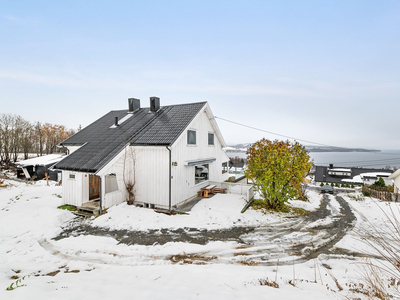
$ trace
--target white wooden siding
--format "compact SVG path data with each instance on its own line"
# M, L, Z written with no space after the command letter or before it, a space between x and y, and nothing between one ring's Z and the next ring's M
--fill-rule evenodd
M220 182L227 179L228 174L222 174L222 163L230 161L222 147L221 143L209 119L209 115L206 113L207 105L195 118L172 146L172 162L177 162L177 166L172 166L172 206L196 195L199 190L211 181L216 181ZM209 164L209 181L203 182L199 184L195 184L195 166L185 166L186 161L205 159L208 158L214 158L217 160ZM187 145L187 130L196 130L196 145ZM214 133L214 145L208 145L208 133Z
M125 187L124 180L124 171L126 180L135 177L135 185L133 189L136 203L144 203L153 204L160 207L168 207L169 203L169 151L164 147L135 146L133 147L128 147L119 154L118 159L113 161L111 165L103 169L99 173L102 179L102 205L106 208L123 202L128 199L128 194ZM105 174L116 174L118 190L110 193L105 193Z
M164 147L142 146L135 146L134 149L136 160L135 164L136 168L135 177L136 175L135 196L135 201L145 203L153 204L162 207L169 207L169 151Z
M396 193L400 193L400 176L397 176L397 177L393 179L393 183L395 188L394 191Z
M62 203L71 205L80 206L84 203L89 201L89 179L88 174L78 172L66 171L62 171L62 176L63 180L62 184L63 198ZM75 175L74 179L70 178L70 175Z

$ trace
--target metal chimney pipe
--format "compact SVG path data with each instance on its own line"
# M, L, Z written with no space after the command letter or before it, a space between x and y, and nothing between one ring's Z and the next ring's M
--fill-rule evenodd
M128 113L132 113L138 109L140 108L140 99L130 98L128 98L128 102L129 108Z
M160 108L160 98L156 97L150 97L150 111L153 112L157 112Z
M118 121L118 117L115 117L115 121L114 125L117 126L119 126Z

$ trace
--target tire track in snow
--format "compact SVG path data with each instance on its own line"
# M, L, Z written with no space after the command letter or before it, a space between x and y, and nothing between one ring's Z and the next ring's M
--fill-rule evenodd
M199 252L198 254L218 257L218 262L227 263L244 263L266 265L275 265L278 258L281 265L303 262L314 258L321 254L362 255L357 253L350 253L346 250L334 247L354 226L356 218L349 205L341 196L324 195L320 207L315 211L310 213L304 217L297 217L267 226L257 227L239 227L222 230L205 230L193 228L150 230L145 232L122 230L109 230L91 226L84 222L77 222L54 239L55 241L72 236L83 235L106 236L116 239L120 244L133 245L163 245L169 242L183 242L204 245L212 241L236 241L239 245L221 251ZM78 259L99 263L103 260L92 260L82 257ZM42 242L42 247L53 251L49 244ZM156 258L149 255L145 258L153 263ZM65 259L77 259L76 257L66 256ZM54 254L63 257L61 253L54 252ZM158 259L167 259L165 257L158 257ZM214 259L211 263L217 263Z

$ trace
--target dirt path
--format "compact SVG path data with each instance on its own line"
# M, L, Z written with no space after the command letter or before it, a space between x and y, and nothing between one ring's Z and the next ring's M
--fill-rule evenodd
M357 256L361 254L351 252L333 247L354 227L356 218L347 202L341 196L324 195L321 205L318 209L304 217L289 218L285 221L276 223L263 227L238 227L221 230L209 230L193 228L151 230L145 231L109 230L92 226L78 218L58 236L54 240L56 241L71 236L85 235L106 236L113 237L121 243L129 245L135 244L144 245L165 244L169 242L186 242L204 245L211 241L234 241L242 245L217 256L221 261L270 265L276 264L277 259L280 259L280 264L290 264L305 261L316 257L320 254L343 254ZM210 256L215 256L215 253L209 253Z

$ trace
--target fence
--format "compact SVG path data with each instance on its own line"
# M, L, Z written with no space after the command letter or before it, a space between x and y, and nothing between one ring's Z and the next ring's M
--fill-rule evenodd
M227 193L237 194L242 195L244 196L246 201L247 201L251 200L254 196L254 190L252 185L240 183L222 182L210 182L210 185L216 185L227 190Z
M392 193L388 191L378 190L372 189L367 186L364 185L362 188L362 191L364 195L369 195L372 197L379 199L383 201L394 201L396 202L400 200L399 193Z

